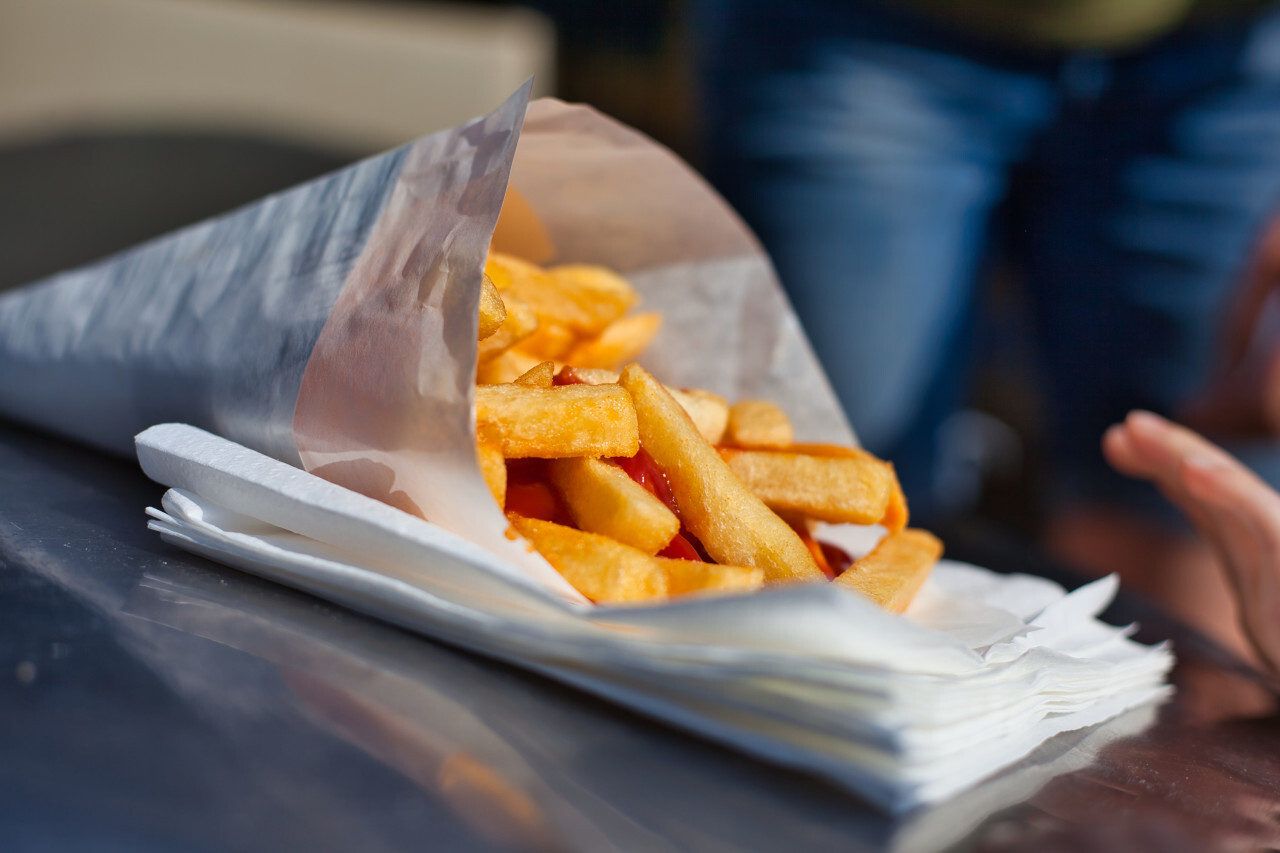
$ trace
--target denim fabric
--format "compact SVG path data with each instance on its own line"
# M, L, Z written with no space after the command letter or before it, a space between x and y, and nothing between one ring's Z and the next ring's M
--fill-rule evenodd
M784 4L697 0L692 25L701 58L708 175L760 235L861 440L870 450L894 459L913 505L924 515L941 505L932 493L939 426L962 403L976 354L988 349L990 328L976 338L978 303L993 247L1016 267L1027 300L1049 446L1058 465L1051 482L1074 498L1143 501L1142 487L1109 472L1098 449L1102 432L1134 406L1170 413L1203 381L1212 361L1219 320L1256 234L1280 196L1280 18L1273 16L1183 31L1128 54L1047 54L985 42L903 11L867 2L803 0Z

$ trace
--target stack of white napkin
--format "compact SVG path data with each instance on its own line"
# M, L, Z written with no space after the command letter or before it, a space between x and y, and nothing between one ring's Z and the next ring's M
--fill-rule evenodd
M343 604L442 640L534 670L768 761L822 775L892 813L948 798L1023 757L1059 732L1087 727L1167 695L1171 652L1130 641L1130 630L1106 625L1096 618L1117 591L1112 577L1068 593L1052 582L1026 575L1006 575L943 560L904 617L887 614L849 590L824 584L777 588L746 596L696 598L642 607L596 607L567 600L488 552L422 520L193 427L165 423L137 436L137 455L147 475L171 488L150 524L165 540L204 556Z

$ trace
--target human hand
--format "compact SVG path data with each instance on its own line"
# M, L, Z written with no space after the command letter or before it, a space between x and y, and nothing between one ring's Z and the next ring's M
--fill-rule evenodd
M1109 428L1103 439L1103 453L1114 468L1130 476L1150 480L1189 518L1219 557L1236 601L1241 626L1264 668L1275 678L1280 680L1280 495L1229 454L1196 433L1149 412L1134 411L1122 423Z

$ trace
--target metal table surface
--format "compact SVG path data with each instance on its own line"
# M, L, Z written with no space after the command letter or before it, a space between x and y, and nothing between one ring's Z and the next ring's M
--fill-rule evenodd
M0 846L7 850L628 850L768 851L773 850L1247 850L1280 847L1280 729L1273 697L1249 670L1136 600L1120 599L1111 619L1142 618L1144 640L1173 639L1179 656L1176 697L1160 707L1050 741L1027 761L950 802L892 820L828 784L756 762L522 671L457 650L303 594L173 549L145 528L144 510L163 494L130 460L116 459L0 421ZM1026 561L1026 552L986 548L987 564ZM982 550L960 533L951 544L963 554Z

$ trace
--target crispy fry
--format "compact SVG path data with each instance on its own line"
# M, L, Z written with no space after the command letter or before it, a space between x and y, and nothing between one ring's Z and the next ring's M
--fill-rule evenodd
M542 363L540 359L514 349L510 349L495 357L478 363L476 379L477 383L483 385L494 385L511 383Z
M548 361L539 363L511 381L515 384L529 387L550 388L554 385L555 363Z
M478 360L481 365L499 356L530 335L537 329L538 321L532 309L514 297L508 296L503 298L505 319L496 331L479 342L478 351Z
M601 535L578 530L552 522L525 518L511 513L509 518L514 529L527 539L539 553L588 599L598 603L612 603L661 600L667 595L667 573L654 558L636 549Z
M626 391L617 385L574 385L540 388L508 384L477 386L475 390L476 418L480 429L497 437L507 458L537 457L550 459L571 456L633 456L639 447L635 406Z
M506 499L507 469L500 442L482 436L477 443L477 455L485 481L494 497L500 507L505 507Z
M666 505L616 465L597 458L580 457L553 460L550 466L550 477L579 529L604 535L652 555L666 547L679 531L680 521Z
M744 593L756 591L763 586L764 573L762 569L749 567L731 566L700 561L660 557L656 559L667 575L668 595L673 596L704 592L731 593Z
M891 612L903 612L921 587L943 551L942 543L933 535L924 530L908 528L885 536L872 552L857 560L843 573L838 576L834 582L856 590Z
M750 490L776 512L836 523L875 524L885 517L896 478L887 463L871 458L814 456L786 451L722 449L720 453L734 472Z
M736 402L729 410L727 427L724 439L726 443L736 447L769 449L784 448L792 444L794 437L792 424L783 410L775 404L764 400L749 399Z
M691 417L701 434L712 444L718 444L723 437L728 420L729 404L722 396L702 389L680 389L664 386ZM558 375L563 384L617 384L620 374L613 369L568 366L561 369Z
M623 315L634 300L634 293L621 277L614 276L608 281L602 276L592 276L586 267L561 267L562 275L511 256L491 251L485 269L504 298L510 293L531 307L540 320L564 325L575 334L587 337L599 335L611 323ZM620 295L618 288L619 282L627 293Z
M549 272L558 286L584 313L592 318L583 331L587 333L597 333L627 313L637 303L637 294L628 281L614 271L598 265L578 264L568 264L552 267Z
M577 366L564 366L557 375L562 378L562 384L586 384L590 385L609 384L617 384L619 377L619 371L605 368L592 368Z
M661 315L654 313L642 313L623 317L612 323L593 339L583 341L569 351L565 359L569 363L586 367L615 368L638 357L656 336L661 326Z
M579 337L566 325L541 315L535 330L516 345L523 352L542 360L563 361L579 342Z
M821 579L825 577L799 536L744 485L697 430L691 419L664 387L639 365L631 364L621 374L620 383L634 398L641 439L646 449L668 479L684 522L717 563L762 568L767 583Z
M723 440L728 422L730 408L727 401L721 396L701 389L678 389L666 388L686 411L703 437L712 445L718 444Z
M484 275L482 279L482 285L479 309L478 332L478 339L483 340L494 334L502 325L506 318L506 307L495 285L488 276Z

